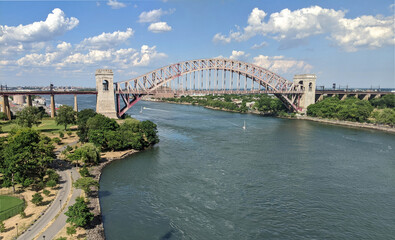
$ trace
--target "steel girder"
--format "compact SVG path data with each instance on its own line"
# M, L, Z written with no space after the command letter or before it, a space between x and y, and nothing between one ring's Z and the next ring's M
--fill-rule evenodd
M209 59L200 59L180 62L163 67L129 80L114 83L115 87L115 92L117 96L122 96L126 106L117 112L121 115L125 112L132 106L144 95L154 94L158 88L167 84L178 77L199 71L208 70L222 70L224 74L226 71L237 73L250 79L266 89L266 91L274 94L282 100L287 107L292 110L300 110L298 106L298 101L299 97L302 92L301 87L271 71L253 64L235 60L219 58L213 58ZM124 97L131 95L133 100L130 102L129 97ZM214 83L214 79L209 78L210 83ZM232 81L233 85L233 80L228 79L225 81ZM120 104L119 99L116 104ZM253 93L254 89L249 90ZM121 107L118 105L118 109Z

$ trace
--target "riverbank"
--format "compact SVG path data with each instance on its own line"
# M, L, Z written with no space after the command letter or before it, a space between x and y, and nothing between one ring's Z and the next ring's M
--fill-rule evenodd
M239 113L246 113L264 116L269 116L289 119L300 120L305 120L318 122L326 124L336 125L357 128L363 128L376 130L383 131L391 133L395 133L395 127L388 126L388 125L368 123L364 123L347 121L334 119L325 119L321 118L313 117L298 115L291 117L278 116L274 114L270 113L261 112L256 110L249 110L245 112L236 111L232 110L207 106L202 106L208 109L230 112ZM177 104L186 105L196 105L189 103L181 103L169 101L148 99L145 101L161 102Z
M89 201L89 207L94 214L94 219L91 224L91 225L87 230L87 240L105 240L104 228L101 213L100 203L99 196L99 188L97 191L93 191L88 197ZM100 182L101 174L103 168L113 161L123 159L137 152L137 150L131 150L112 152L106 152L101 155L101 160L98 166L90 167L90 173L94 179Z

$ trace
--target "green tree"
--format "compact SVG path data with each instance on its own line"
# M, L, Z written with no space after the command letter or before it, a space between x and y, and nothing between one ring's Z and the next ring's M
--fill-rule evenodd
M67 218L66 222L71 224L76 227L86 227L93 219L94 215L90 212L87 204L84 199L85 198L79 197L76 200L75 204L69 207L67 212L65 212L65 215L69 218Z
M392 126L395 126L395 109L385 108L384 110L378 111L373 112L372 115L374 118L376 123L385 124Z
M159 138L157 134L157 125L151 121L147 120L140 122L140 128L142 133L143 133L146 145L146 146L155 144L159 142Z
M66 131L67 125L76 123L76 113L71 106L66 105L62 105L61 107L60 105L58 112L57 110L57 115L55 119L57 125L64 125L65 128L64 128Z
M77 135L79 136L79 140L82 142L87 142L88 140L88 133L87 122L90 118L94 117L97 113L94 110L90 109L85 109L77 113L77 122L78 128Z
M53 150L54 148L49 139L40 135L38 131L28 128L21 128L12 133L7 137L7 141L3 146L3 162L1 170L3 174L3 185L8 186L13 186L14 192L15 190L14 186L18 183L25 186L35 181L40 181L45 175L45 173L49 165L53 160L55 156Z
M70 226L66 228L66 231L67 235L73 236L72 235L76 234L76 230L75 226Z
M100 159L100 149L93 144L91 143L86 143L81 146L81 147L77 149L72 153L67 156L69 160L78 162L81 161L86 165L95 165L99 163Z
M32 195L32 199L31 202L37 206L41 205L43 200L43 198L41 194L39 193L34 193L36 194Z
M43 192L44 195L49 196L50 195L50 191L46 189L44 189Z
M91 187L98 187L99 185L98 181L94 179L91 177L83 177L78 179L73 183L73 187L84 190L86 194L88 194L89 195L91 191Z
M56 187L57 184L56 181L52 180L49 180L46 184L47 187L51 187L52 188Z
M5 225L3 221L0 221L0 233L6 232L6 230Z
M17 113L16 120L17 124L23 127L27 127L31 128L34 125L38 126L41 122L41 120L43 116L42 112L36 107L26 107Z
M87 120L86 126L88 130L88 141L95 144L96 146L100 146L103 150L108 149L107 143L105 139L105 132L110 131L115 131L119 128L119 124L113 119L111 119L101 114L98 114L93 117Z

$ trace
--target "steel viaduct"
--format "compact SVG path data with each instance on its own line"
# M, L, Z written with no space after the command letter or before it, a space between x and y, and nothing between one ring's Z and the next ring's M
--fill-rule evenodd
M74 109L78 111L77 100L77 94L93 94L97 95L96 111L111 118L121 117L136 103L145 95L151 95L159 97L190 95L225 94L272 94L279 98L290 111L306 112L307 106L323 99L323 95L338 96L342 99L352 95L366 100L370 98L395 93L379 91L354 91L332 90L316 90L316 74L305 74L295 75L292 82L269 70L250 63L229 59L213 58L186 61L169 65L155 70L135 78L124 81L114 82L113 71L109 69L98 69L95 74L96 82L96 91L0 91L0 94L3 98L2 111L6 113L10 120L11 115L8 95L27 95L27 106L32 106L31 95L51 95L51 117L55 117L55 95L66 94L74 95Z

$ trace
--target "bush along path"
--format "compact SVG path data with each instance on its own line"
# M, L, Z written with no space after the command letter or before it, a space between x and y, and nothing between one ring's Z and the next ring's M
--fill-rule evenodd
M77 189L74 190L71 198L68 204L67 201L72 189L72 178L75 180L79 178L79 174L71 165L66 162L62 160L56 159L53 163L57 165L59 175L61 179L59 186L60 189L55 199L47 209L37 221L29 228L22 234L16 239L21 240L28 240L35 239L39 235L38 239L44 239L43 236L47 239L52 239L52 237L56 235L56 233L66 225L66 216L64 216L64 212L67 211L68 206L74 203L76 198L81 194L81 191ZM74 145L78 142L72 142L58 150L56 153L57 157L68 145ZM58 215L59 215L54 222L50 222ZM59 216L60 210L63 210L61 214ZM63 206L67 203L67 204L67 208ZM43 232L44 228L46 230Z

